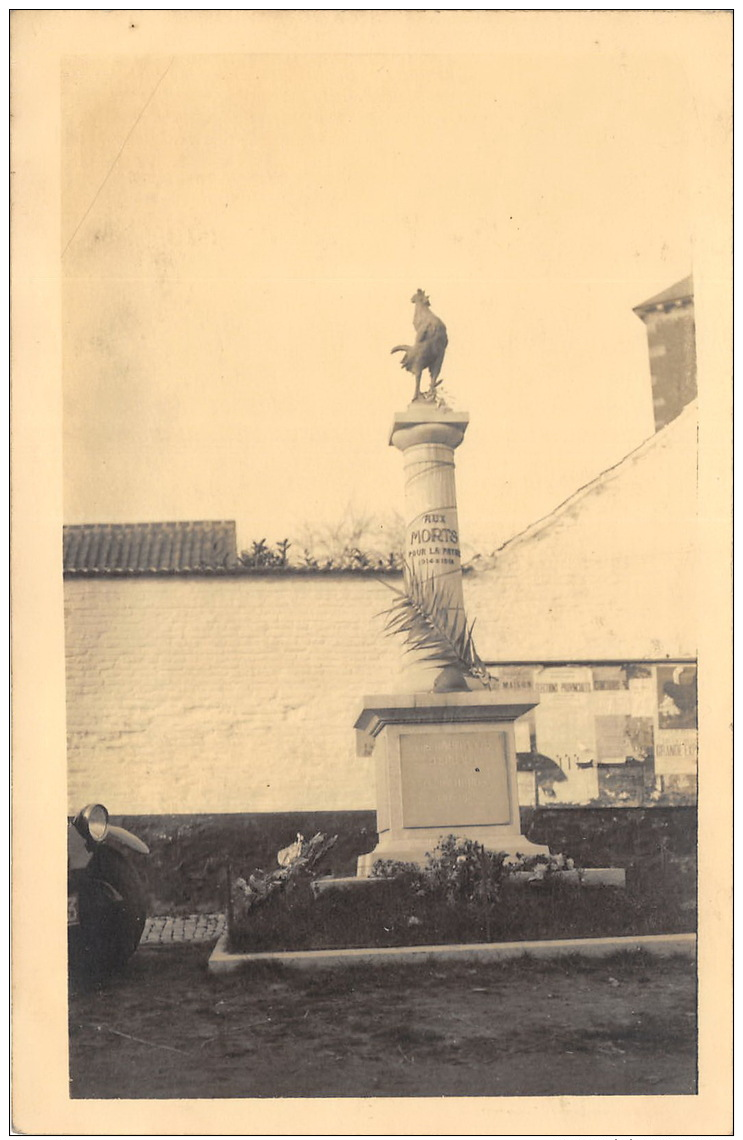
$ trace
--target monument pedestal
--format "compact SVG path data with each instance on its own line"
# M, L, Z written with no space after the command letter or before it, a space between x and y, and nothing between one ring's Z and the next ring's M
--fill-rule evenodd
M485 690L478 692L435 693L368 697L355 724L359 755L375 755L376 766L378 846L358 859L357 876L368 877L376 860L393 860L423 864L442 838L451 834L476 840L490 850L531 855L548 853L548 848L531 843L520 832L514 721L535 707L537 699L514 702L510 694Z

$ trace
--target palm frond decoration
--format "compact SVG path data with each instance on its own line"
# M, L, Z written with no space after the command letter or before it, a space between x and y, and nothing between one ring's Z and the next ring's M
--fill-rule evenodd
M403 565L405 586L401 589L387 581L379 580L397 595L393 604L379 615L386 618L385 631L391 635L397 634L404 637L408 652L414 651L423 654L421 660L443 667L456 667L464 675L470 675L489 688L491 677L476 651L473 638L474 620L469 626L463 611L450 607L448 596L436 577L420 578L407 563Z

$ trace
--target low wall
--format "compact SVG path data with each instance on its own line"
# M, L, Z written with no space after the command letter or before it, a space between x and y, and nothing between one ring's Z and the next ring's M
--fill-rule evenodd
M234 875L246 875L257 868L274 869L277 852L295 839L298 831L308 838L318 831L339 837L324 870L336 876L355 874L357 856L373 849L377 843L376 814L371 811L340 811L332 812L305 812L163 815L125 815L111 818L148 842L152 856L139 861L150 899L151 914L223 911L225 907L227 865ZM582 866L627 867L656 859L663 843L672 854L692 859L696 850L696 809L684 807L640 809L552 808L522 810L522 828L530 840L549 844L553 852L573 856Z
M612 866L627 867L636 860L655 858L662 847L675 856L692 857L696 854L697 832L697 811L693 806L604 808L583 806L536 809L522 808L522 825L528 838L537 843L546 843L554 853L561 852L585 866Z
M145 841L150 849L150 857L136 860L148 891L150 914L225 911L227 865L234 877L246 876L258 868L269 870L277 868L277 852L296 840L297 832L308 838L318 832L339 837L327 859L326 872L338 876L355 874L357 854L372 850L377 843L376 813L368 811L340 811L336 812L304 812L142 815L111 816L111 821L124 827Z

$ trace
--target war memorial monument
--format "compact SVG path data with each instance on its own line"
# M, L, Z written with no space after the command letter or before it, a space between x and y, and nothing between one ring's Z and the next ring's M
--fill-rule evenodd
M464 605L454 454L465 438L469 414L450 410L439 394L441 365L448 340L445 325L431 310L428 299L421 289L413 296L415 344L397 346L391 351L404 353L401 366L415 376L415 393L407 409L395 415L388 443L404 453L406 544L404 555L404 580L387 613L388 632L401 634L412 657L429 665L430 690L366 696L356 722L358 754L375 756L378 845L358 860L357 876L367 878L378 860L424 863L441 838L448 835L470 838L491 850L528 855L547 854L547 848L533 844L521 834L516 766L515 721L537 705L537 694L520 692L518 702L507 692L491 687L494 680L476 653ZM430 389L421 392L422 372L430 373ZM419 669L409 674L420 688Z

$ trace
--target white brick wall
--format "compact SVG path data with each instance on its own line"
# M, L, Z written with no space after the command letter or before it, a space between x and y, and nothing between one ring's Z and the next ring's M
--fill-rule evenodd
M375 807L371 760L356 757L353 724L364 695L399 689L400 647L382 633L382 621L374 618L389 602L389 592L375 579L336 576L248 577L232 578L69 579L65 585L66 608L69 810L89 800L102 800L113 813L140 813L363 809Z
M401 677L401 643L385 636L378 613L390 603L390 592L376 579L345 575L281 575L226 578L70 579L65 584L70 808L100 798L114 813L225 812L372 809L375 805L371 760L355 757L353 724L364 696L429 687L430 672L419 673L420 685ZM465 603L481 657L492 660L685 658L695 656L697 627L695 414L692 408L542 524L538 524L464 579Z
M116 814L339 810L375 808L372 760L356 757L353 724L364 696L430 687L434 676L427 670L404 674L402 643L385 635L379 614L391 597L379 581L362 577L313 575L274 577L70 579L65 584L66 611L69 809L100 799ZM571 643L565 632L582 637L587 609L572 603L557 624L562 634L551 639L528 573L510 579L497 569L465 577L467 614L478 619L480 653L487 657L526 655L520 646L550 657L570 656ZM653 654L647 635L669 636L669 628L655 625L647 608L644 628L626 640L635 575L627 582L614 582L615 621L624 598L623 637L612 634L590 643L598 660L625 652L630 659ZM591 694L590 721L600 705L627 704L627 692ZM536 715L540 747L549 753L550 700ZM694 614L682 611L688 637L692 636ZM524 592L533 599L533 614L524 611ZM523 625L514 627L514 611L521 613ZM592 745L591 729L582 735Z

